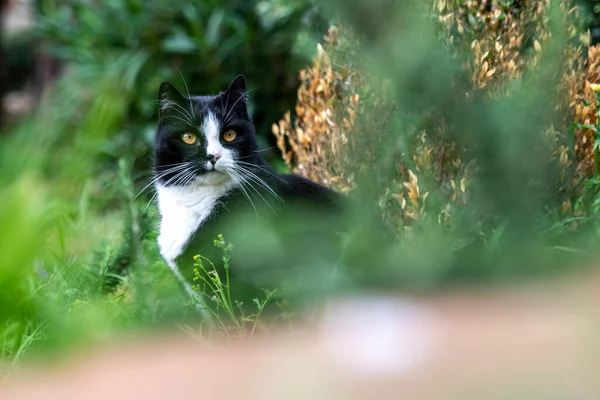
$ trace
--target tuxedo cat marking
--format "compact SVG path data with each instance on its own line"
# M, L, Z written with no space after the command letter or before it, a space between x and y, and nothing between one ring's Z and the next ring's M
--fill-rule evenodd
M207 111L203 121L198 130L205 138L205 150L198 148L198 153L203 151L208 155L196 161L200 164L197 168L203 173L196 176L197 172L188 172L188 179L184 181L184 173L187 169L181 169L180 173L161 183L161 178L157 185L159 209L162 217L160 233L158 241L161 253L169 265L173 265L176 258L180 256L191 238L202 224L212 213L218 201L225 196L234 187L234 183L226 173L220 173L222 166L232 162L234 154L232 150L224 148L219 142L220 124L213 112ZM199 147L200 141L191 145ZM195 168L193 164L187 168Z
M328 188L294 174L277 174L259 153L254 127L247 110L245 82L243 76L237 76L226 90L216 95L200 96L183 96L172 84L164 83L159 88L160 117L155 142L155 183L161 220L158 244L162 256L180 279L189 280L192 255L201 254L210 258L214 247L213 241L218 234L224 234L226 239L232 241L240 264L251 265L302 263L311 263L311 241L326 243L335 224L329 222L339 214L342 196ZM212 261L221 258L217 253Z

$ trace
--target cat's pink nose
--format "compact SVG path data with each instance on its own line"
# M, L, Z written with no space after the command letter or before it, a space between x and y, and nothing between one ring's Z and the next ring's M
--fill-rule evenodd
M219 154L215 154L217 155L209 155L211 164L214 165L215 165L217 161L221 158L221 155Z

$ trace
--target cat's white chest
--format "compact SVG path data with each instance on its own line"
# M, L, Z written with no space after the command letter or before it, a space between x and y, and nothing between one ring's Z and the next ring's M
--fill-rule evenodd
M173 188L157 185L157 192L159 209L161 216L160 229L158 239L158 243L161 254L172 268L175 268L175 261L185 250L189 242L200 227L210 216L221 197L227 193L228 188L221 186L192 187L188 188Z

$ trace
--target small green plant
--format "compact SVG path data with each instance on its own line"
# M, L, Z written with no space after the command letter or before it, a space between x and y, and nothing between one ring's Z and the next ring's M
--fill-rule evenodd
M250 315L242 302L232 297L232 288L230 276L230 257L233 250L233 244L226 241L221 233L214 241L214 245L223 251L223 278L219 273L214 263L207 258L201 255L194 256L194 273L192 289L200 295L199 299L194 301L194 305L203 310L208 312L210 316L228 339L236 337L252 337L256 331L266 306L273 301L278 289L271 290L263 289L264 295L263 299L253 298L252 301L256 307L256 311Z

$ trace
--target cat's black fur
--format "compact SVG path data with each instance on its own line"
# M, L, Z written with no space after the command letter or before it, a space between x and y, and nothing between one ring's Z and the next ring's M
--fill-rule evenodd
M187 244L184 252L177 257L177 266L188 281L192 275L193 255L201 254L216 262L222 257L221 251L214 246L214 239L221 234L234 245L231 263L232 272L260 287L276 282L282 276L289 277L304 269L336 264L340 251L340 233L346 229L344 213L347 198L330 189L297 175L276 173L263 157L259 149L253 124L248 114L244 78L240 76L235 79L227 90L214 96L184 96L168 83L164 83L159 90L159 100L162 105L155 144L155 173L159 184L165 187L184 186L207 174L219 174L206 167L206 162L214 156L207 153L208 139L200 128L209 111L220 123L221 133L233 128L238 135L230 144L221 139L222 147L234 151L238 162L263 182L259 184L257 178L250 179L244 188L236 187L220 197L207 219L203 221ZM165 173L171 166L186 162L194 164L191 174L177 176L178 171ZM200 138L197 146L190 146L182 142L181 135L185 132L192 132ZM181 110L191 110L191 114L184 115Z

